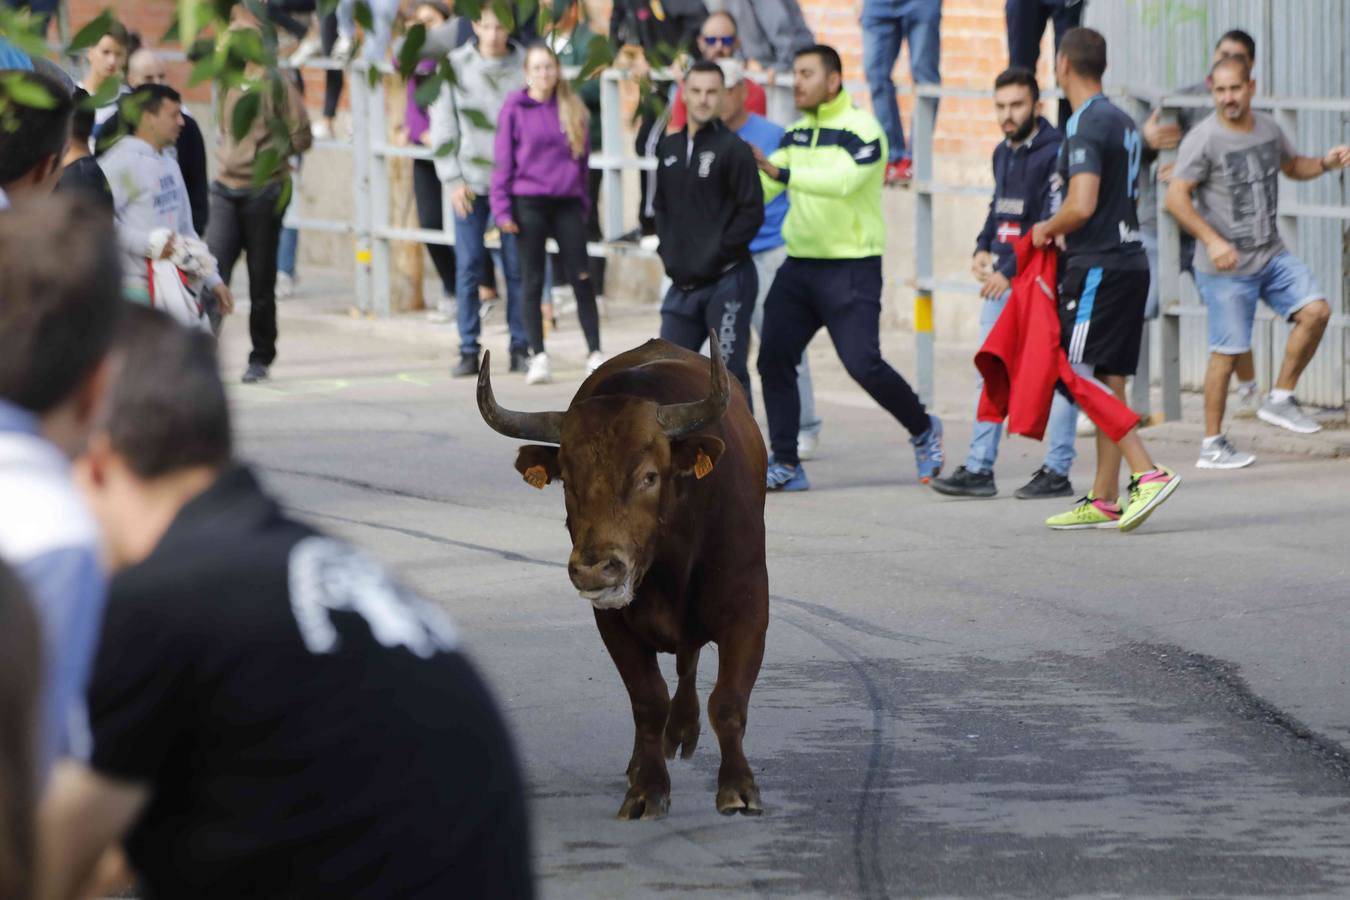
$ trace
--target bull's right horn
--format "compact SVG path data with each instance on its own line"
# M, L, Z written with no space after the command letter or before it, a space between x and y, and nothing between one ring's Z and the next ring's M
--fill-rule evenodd
M477 401L481 416L492 429L508 437L551 444L560 444L563 412L520 412L503 408L496 402L490 379L490 351L485 351L480 369L477 390Z
M729 378L718 339L715 333L709 330L711 360L709 396L697 401L675 404L665 404L659 407L657 414L658 423L668 437L677 438L686 436L718 421L725 412L729 401Z

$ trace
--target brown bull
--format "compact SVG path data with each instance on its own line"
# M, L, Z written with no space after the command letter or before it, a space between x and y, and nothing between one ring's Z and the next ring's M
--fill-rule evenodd
M504 435L557 446L522 446L515 463L525 480L538 488L558 479L563 483L569 533L574 543L567 570L574 587L592 604L599 631L629 693L636 731L620 818L658 818L668 812L670 783L665 760L693 754L701 731L695 672L702 646L710 641L718 645L719 671L707 710L722 751L716 805L719 813L761 814L760 796L742 746L749 698L762 661L769 612L764 521L766 450L740 386L730 387L719 344L712 338L711 380L707 359L658 339L609 360L584 382L565 412L521 413L500 408L493 395L486 355L478 383L478 404L485 422ZM679 683L672 702L655 657L658 652L675 654Z

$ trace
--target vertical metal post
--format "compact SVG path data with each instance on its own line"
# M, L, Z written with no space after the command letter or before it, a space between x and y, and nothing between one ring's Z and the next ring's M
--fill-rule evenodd
M606 71L601 78L601 144L602 154L606 161L602 176L603 236L606 241L616 240L623 232L624 216L622 170L617 164L623 153L618 72Z
M372 248L372 309L379 318L387 318L390 313L391 255L390 241L377 233L390 225L389 158L375 149L385 143L387 134L384 84L382 76L371 89L367 67L360 67L352 72L352 81L361 81L369 90L369 100L366 119L363 124L366 129L371 183L370 221Z
M1161 380L1164 420L1177 420L1181 419L1180 300L1180 230L1176 221L1162 204L1163 197L1160 191L1158 222L1158 252L1159 306L1162 325ZM1165 150L1160 153L1158 162L1159 166L1175 164L1176 150ZM1177 124L1176 110L1164 107L1159 120L1164 124Z
M934 176L933 138L938 98L920 95L915 98L911 144L915 175L913 187L915 194L915 275L918 288L915 299L913 317L915 336L917 393L925 406L934 403L934 340L932 290L934 275L934 219L931 187Z
M1300 238L1298 217L1281 213L1278 217L1279 229L1289 252L1295 255L1299 253ZM1298 128L1298 113L1296 109L1279 108L1274 111L1277 123L1291 141L1298 145L1300 136ZM1284 190L1296 189L1293 183L1285 183Z
M370 139L368 121L370 98L368 84L360 77L348 78L349 85L353 128L352 151L355 194L354 199L355 293L357 308L367 314L372 308L373 280L372 276L370 172Z
M779 84L780 73L773 71L768 74L765 86L767 97L767 118L776 123L785 127L791 123L797 117L790 79L787 84Z

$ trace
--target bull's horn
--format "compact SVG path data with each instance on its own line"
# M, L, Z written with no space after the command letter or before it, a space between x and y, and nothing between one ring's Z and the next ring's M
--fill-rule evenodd
M715 334L710 329L709 336L711 358L710 391L707 397L698 401L676 404L667 404L660 406L657 412L658 423L669 438L680 438L717 422L725 412L729 399L729 379L719 342Z
M496 402L490 379L490 351L485 351L480 370L477 389L477 401L481 416L492 429L508 437L554 444L560 444L563 415L561 412L519 412L503 408Z

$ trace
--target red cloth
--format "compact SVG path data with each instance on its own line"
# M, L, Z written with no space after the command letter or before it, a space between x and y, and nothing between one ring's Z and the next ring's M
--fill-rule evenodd
M767 99L765 89L752 79L745 78L743 82L747 85L746 104L746 109L750 112L765 116L767 112ZM682 84L678 84L676 95L671 107L671 116L667 131L672 132L677 131L685 127L687 123L687 112L682 91Z
M1112 441L1119 441L1141 418L1099 381L1075 374L1060 343L1060 325L1056 295L1058 254L1048 249L1033 249L1029 232L1015 243L1018 266L1007 304L974 360L985 381L977 413L979 421L1000 422L1007 418L1009 432L1039 439L1043 438L1057 381L1063 383L1074 401Z

